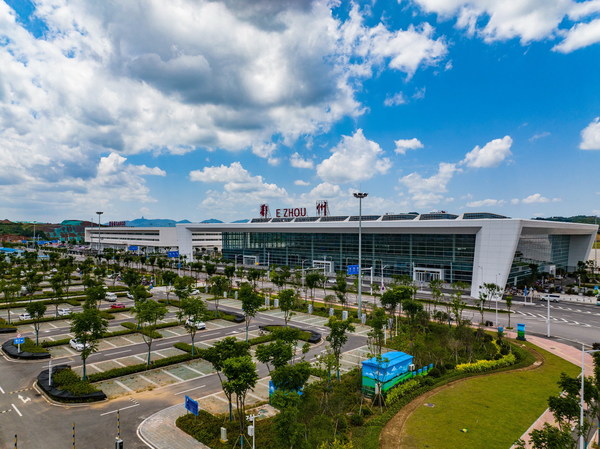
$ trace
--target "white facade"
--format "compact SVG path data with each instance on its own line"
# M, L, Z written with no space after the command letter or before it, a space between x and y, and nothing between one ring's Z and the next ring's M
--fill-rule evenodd
M137 246L140 253L165 252L173 250L179 250L178 232L175 227L93 227L85 229L85 242L90 244L91 249L103 248L126 249L132 246ZM193 233L191 244L196 251L201 253L208 252L221 251L221 234L217 232L205 232L201 231Z
M553 236L564 236L563 241L568 242L568 269L574 269L579 261L587 260L598 229L596 225L579 224L537 220L504 218L467 218L478 214L464 214L451 219L430 219L431 213L408 219L393 220L382 216L362 221L362 234L468 234L475 235L475 244L471 288L471 295L477 297L480 286L486 283L496 283L502 287L506 286L516 254L520 246L522 251L533 251L544 252L546 257L552 257L550 243ZM278 219L256 219L249 223L187 224L176 224L180 254L191 254L193 237L197 232L250 233L298 233L339 234L358 233L358 224L357 217L347 217L339 221L329 221L319 218L308 222L300 219L291 219L285 222Z

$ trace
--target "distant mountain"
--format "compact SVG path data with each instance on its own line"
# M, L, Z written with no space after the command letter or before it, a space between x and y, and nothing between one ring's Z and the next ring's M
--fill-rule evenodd
M202 223L223 223L223 221L217 219L211 218L212 219L207 219L200 222Z
M545 218L541 217L535 217L534 220L543 220L552 221L573 223L596 224L600 223L597 216L578 215L576 216L567 217L557 216L549 217Z
M147 219L141 216L141 218L128 221L125 222L126 226L135 227L174 227L178 223L192 223L188 220L177 221L169 219Z

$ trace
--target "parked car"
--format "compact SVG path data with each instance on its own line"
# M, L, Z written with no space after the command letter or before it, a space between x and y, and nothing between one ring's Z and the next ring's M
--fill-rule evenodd
M19 317L20 320L30 320L31 318L30 314L26 312L23 313L19 315Z
M127 298L132 299L134 299L134 297L132 293L131 292L127 292Z
M206 325L204 322L200 321L194 321L188 318L185 323L186 326L190 327L194 327L199 330L206 329Z
M541 297L540 300L541 301L560 302L560 295L552 294L546 294Z
M117 296L116 294L112 292L108 292L105 297L106 301L111 302L116 302L117 300Z
M113 303L115 304L111 304L110 308L113 309L123 309L127 307L122 303Z
M199 295L200 293L201 292L197 289L195 289L191 291L191 295Z
M85 347L85 345L77 340L77 339L74 338L69 341L69 345L74 349L77 351L83 351Z
M71 313L71 309L69 308L61 308L59 309L58 310L58 316L69 316Z

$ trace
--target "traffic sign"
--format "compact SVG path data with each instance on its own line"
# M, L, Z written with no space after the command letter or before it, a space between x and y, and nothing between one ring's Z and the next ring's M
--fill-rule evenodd
M137 251L139 250L139 246L135 245L130 245L128 248L129 251Z
M171 258L175 258L179 257L179 251L168 251L168 257Z
M185 398L185 409L189 411L191 413L197 416L198 414L199 409L199 405L198 401L194 400L190 397L186 395Z
M359 265L348 265L347 268L347 275L358 275L359 273Z
M21 337L22 338L14 338L13 340L13 344L15 345L24 344L25 338Z
M19 338L21 338L23 336L19 333L17 333L16 337Z

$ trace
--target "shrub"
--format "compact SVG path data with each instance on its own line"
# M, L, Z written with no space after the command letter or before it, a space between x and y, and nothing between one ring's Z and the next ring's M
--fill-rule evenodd
M414 390L420 386L420 381L416 379L411 379L398 385L387 393L386 398L386 404L390 405L397 401L405 395Z
M351 415L350 416L349 421L352 426L362 426L364 423L364 419L362 415L356 413Z
M93 385L91 385L89 381L84 381L74 372L69 368L58 370L52 374L53 385L58 389L67 391L75 395L83 395L101 391Z
M472 363L460 364L456 366L456 370L460 372L471 373L477 373L486 371L506 367L515 364L517 361L517 357L511 353L497 360L480 360L476 362Z
M21 351L25 352L36 353L47 353L48 351L41 345L35 345L34 341L26 337L24 342L21 346Z

